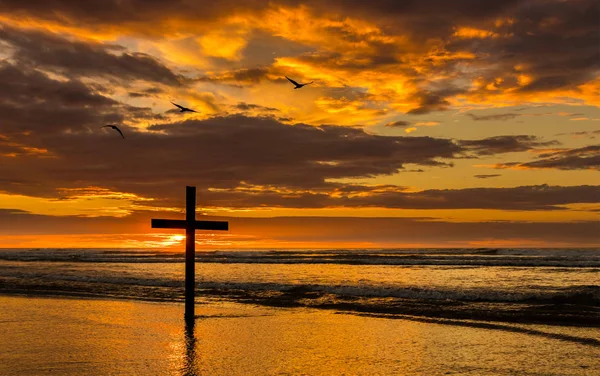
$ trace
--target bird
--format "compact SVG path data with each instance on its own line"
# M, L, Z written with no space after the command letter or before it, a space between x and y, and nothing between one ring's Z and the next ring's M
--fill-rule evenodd
M197 112L197 111L190 109L174 103L172 102L171 102L172 104L180 109L180 112Z
M122 132L117 126L113 125L106 125L101 128L108 127L109 127L119 132L119 133L122 137L124 140L125 138Z
M293 80L286 76L285 76L291 83L295 85L294 89L297 89L302 88L302 87L313 83L315 81L311 81L310 83L301 84Z

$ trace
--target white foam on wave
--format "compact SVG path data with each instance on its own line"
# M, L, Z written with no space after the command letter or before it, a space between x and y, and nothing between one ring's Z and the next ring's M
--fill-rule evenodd
M302 295L308 292L316 292L342 296L362 297L393 298L432 300L481 301L495 302L556 301L567 301L571 299L589 299L591 304L600 304L600 286L573 286L565 289L541 290L536 291L528 290L522 292L493 289L469 289L453 290L438 288L402 287L392 286L325 285L313 284L284 284L262 283L226 283L204 282L199 284L199 288L223 290L257 291L275 291Z
M275 264L346 264L369 265L407 265L488 266L525 266L580 267L600 267L600 250L596 249L410 249L390 250L262 250L197 252L197 262L222 263ZM64 249L28 249L24 250L8 249L0 249L0 261L46 262L147 263L180 263L184 261L183 252L179 253L150 250Z

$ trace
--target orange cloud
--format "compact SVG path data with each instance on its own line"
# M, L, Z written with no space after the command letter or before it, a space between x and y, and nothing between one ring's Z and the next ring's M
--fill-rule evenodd
M486 38L494 38L499 37L498 33L488 30L479 29L471 27L457 27L455 31L452 35L459 38L468 38L466 39L475 38L483 39Z

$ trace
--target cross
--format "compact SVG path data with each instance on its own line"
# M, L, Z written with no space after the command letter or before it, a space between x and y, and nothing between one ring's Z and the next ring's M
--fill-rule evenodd
M228 230L228 222L218 221L195 221L196 194L196 187L186 186L186 220L180 220L156 219L151 219L151 228L186 229L186 249L185 272L185 320L193 323L194 317L195 277L195 230Z

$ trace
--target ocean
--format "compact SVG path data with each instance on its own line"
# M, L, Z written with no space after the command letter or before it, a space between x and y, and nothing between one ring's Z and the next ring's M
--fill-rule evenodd
M594 327L600 325L600 249L532 249L501 248L497 249L422 249L232 250L198 251L196 258L197 304L220 301L272 307L302 307L378 317L432 320L449 319ZM156 302L183 302L184 252L164 251L153 249L0 249L0 295L48 296L136 300Z

